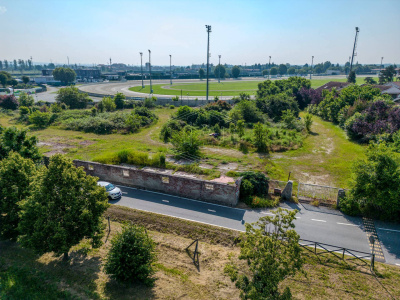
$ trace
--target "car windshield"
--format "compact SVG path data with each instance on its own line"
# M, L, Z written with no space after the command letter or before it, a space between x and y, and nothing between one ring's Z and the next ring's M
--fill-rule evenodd
M106 187L105 185L106 191L110 191L114 189L116 187L114 185L110 184L109 183Z

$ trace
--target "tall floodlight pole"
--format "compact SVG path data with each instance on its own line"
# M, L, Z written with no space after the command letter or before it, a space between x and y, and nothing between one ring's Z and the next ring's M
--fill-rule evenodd
M312 62L310 72L310 81L312 79L312 75L313 63L314 56L312 56Z
M168 55L170 56L170 85L172 85L172 55Z
M269 56L269 66L268 79L270 79L270 70L271 66L270 68L271 60L271 56Z
M219 79L218 77L218 83L220 83L220 72L221 68L220 70L221 66L220 62L221 58L221 55L217 55L219 56L219 68L218 71L219 69L218 74Z
M67 55L68 66L68 68L70 64L69 63L69 57Z
M356 29L356 33L354 43L352 55L351 60L349 74L349 76L352 70L353 63L354 57L355 56L357 55L355 51L356 51L358 35L359 31L359 28L358 27L354 28Z
M150 81L150 93L153 94L152 84L151 69L151 50L148 50L149 54L149 65Z
M207 32L208 36L207 49L207 72L206 77L207 75L206 86L206 100L208 104L209 90L209 55L210 57L209 50L209 44L210 38L209 40L211 29L211 25L205 25Z
M383 69L383 58L385 57L381 57L381 69Z
M142 57L143 53L141 52L140 51L141 63L141 70L142 84L142 90L144 87L144 79L143 72Z

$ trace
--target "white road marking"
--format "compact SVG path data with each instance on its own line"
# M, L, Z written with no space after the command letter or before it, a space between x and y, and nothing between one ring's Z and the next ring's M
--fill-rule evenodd
M270 215L275 216L275 214L267 212L261 212L261 214Z
M337 224L341 225L354 226L358 227L359 225L354 224L344 223L337 222Z
M163 200L161 201L169 203L169 201L167 200Z
M208 209L208 211L213 212L217 212L214 210Z
M295 217L296 219L300 219L302 217Z
M323 222L327 222L325 220L311 219L312 221Z
M396 232L400 232L400 230L396 230L383 228L376 228L380 230L391 231Z
M396 263L397 266L400 266L400 264L398 264Z

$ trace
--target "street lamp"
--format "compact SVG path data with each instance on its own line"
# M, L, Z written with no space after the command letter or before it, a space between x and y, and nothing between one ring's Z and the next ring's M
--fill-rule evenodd
M170 85L172 85L172 63L171 65L172 59L172 55L168 55L170 56Z
M149 75L150 79L150 94L153 94L152 84L151 69L151 50L148 50L149 54L149 69L150 77Z
M270 68L271 60L271 56L269 56L269 66L268 79L270 79Z
M221 55L217 55L219 56L219 60L218 73L218 83L220 83L220 74L221 66L220 61L221 59Z
M209 40L211 29L211 25L205 25L208 34L207 51L207 73L206 90L206 100L208 104L209 90L209 55L210 57L209 50Z
M142 84L142 90L144 87L144 80L143 82L144 79L143 72L142 57L143 53L141 52L140 51L141 63L141 70Z
M310 72L310 81L312 79L312 75L313 63L314 56L312 56L312 62Z

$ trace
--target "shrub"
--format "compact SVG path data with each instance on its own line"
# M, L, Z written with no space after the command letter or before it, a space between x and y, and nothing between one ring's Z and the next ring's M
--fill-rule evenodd
M290 96L285 93L280 93L278 94L272 95L266 98L257 99L256 103L258 108L276 122L280 121L284 111L289 110L293 111L295 116L298 116L300 110L298 104L295 100L294 97Z
M201 141L200 141L198 132L195 131L183 130L182 131L174 134L172 136L171 142L176 152L178 157L180 156L184 156L184 157L189 155L190 157L194 156L198 156L200 153L200 149Z
M170 105L169 108L171 109L175 109L175 106L174 105Z
M29 117L29 122L39 128L44 128L48 126L50 122L50 113L35 111Z
M125 98L126 98L124 94L120 93L117 93L114 98L114 102L116 107L116 109L123 109L124 107Z
M116 105L113 99L109 97L104 97L101 102L103 105L105 111L110 112L115 110L116 109Z
M33 96L26 94L28 93L22 92L19 97L19 102L20 106L23 106L30 107L34 105L34 100Z
M307 131L307 132L311 132L311 127L313 122L312 117L312 115L308 113L307 113L304 118L304 124Z
M153 108L157 105L155 104L157 100L157 98L156 97L152 97L150 98L145 98L144 102L144 106L147 108Z
M52 105L51 103L50 110L53 113L58 113L62 112L62 108L60 104L58 103L53 103Z
M19 103L15 96L13 95L5 95L1 96L0 94L0 108L8 109L12 110L16 110L18 108L19 104Z
M239 174L242 176L242 181L240 189L240 198L245 199L252 196L258 196L263 197L268 196L269 180L263 173L259 172L243 172Z
M87 94L79 92L78 88L74 87L68 87L64 88L61 88L57 93L57 94L56 98L57 102L66 104L69 108L74 109L81 109L86 108L87 103L92 101L88 96Z
M106 259L105 268L105 272L118 281L125 282L135 283L139 282L147 284L151 284L153 281L150 277L155 273L152 264L156 261L155 244L143 227L135 225L131 225L123 228L122 233L118 233L112 240L111 247Z

